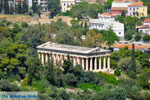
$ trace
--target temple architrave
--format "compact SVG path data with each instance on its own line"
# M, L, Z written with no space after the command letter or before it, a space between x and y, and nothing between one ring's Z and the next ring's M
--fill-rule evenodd
M62 65L65 58L66 59L67 59L67 55L69 55L70 59L73 63L73 66L80 65L81 65L83 70L88 71L98 72L101 71L105 72L110 71L110 50L105 50L98 47L94 48L89 48L85 47L75 46L60 44L52 42L47 42L41 45L37 46L38 58L41 60L42 64L46 64L48 60L52 57L53 59L54 65Z

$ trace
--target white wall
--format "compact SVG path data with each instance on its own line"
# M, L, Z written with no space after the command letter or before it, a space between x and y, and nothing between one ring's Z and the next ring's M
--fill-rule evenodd
M150 23L143 23L143 25L149 25L150 27Z
M90 21L90 28L88 29L92 29L105 30L109 30L111 27L113 31L115 33L117 33L115 34L119 37L124 37L124 24L118 22L112 21L108 22L104 21L99 21L98 19L96 23L96 20L92 21L91 19Z
M114 2L113 4L112 2L112 7L128 7L129 4L132 4L130 3L118 3Z
M115 32L117 36L120 37L124 37L124 24L117 22L113 22L113 28L114 34Z

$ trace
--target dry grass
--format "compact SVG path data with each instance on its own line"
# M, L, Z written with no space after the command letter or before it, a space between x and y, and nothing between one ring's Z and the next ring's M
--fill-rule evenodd
M18 15L0 15L0 18L5 18L9 21L11 22L15 22L24 21L29 23L32 19L32 17L28 15L24 15L18 14L20 15L16 14Z

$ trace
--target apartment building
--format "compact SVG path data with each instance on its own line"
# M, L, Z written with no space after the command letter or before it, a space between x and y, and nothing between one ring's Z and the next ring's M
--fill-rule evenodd
M112 29L114 33L116 33L117 36L121 38L125 37L124 36L124 24L123 24L119 22L115 21L115 16L111 14L107 13L101 13L103 14L98 14L98 19L90 19L90 25L89 29L94 29L103 30L107 30Z

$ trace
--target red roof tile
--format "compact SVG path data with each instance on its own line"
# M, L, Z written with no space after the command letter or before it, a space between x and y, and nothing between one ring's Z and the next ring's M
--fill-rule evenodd
M140 29L149 28L149 25L144 25L140 26L136 26L136 28Z
M111 17L115 15L113 15L105 12L100 14L100 15L104 15L111 16Z
M129 5L127 6L143 6L143 2L135 2Z
M150 19L146 19L145 18L144 23L150 23Z
M121 14L121 11L111 11L112 14Z
M24 0L16 0L16 2L20 2L18 1L24 2Z
M97 0L88 0L88 2L97 2Z
M112 7L111 10L123 11L127 11L129 9L126 7Z
M113 46L116 48L121 48L128 47L128 49L132 49L132 44L122 44L124 45ZM135 44L135 50L140 49L144 49L144 47L140 46L136 46Z
M115 2L135 2L135 0L115 0Z

